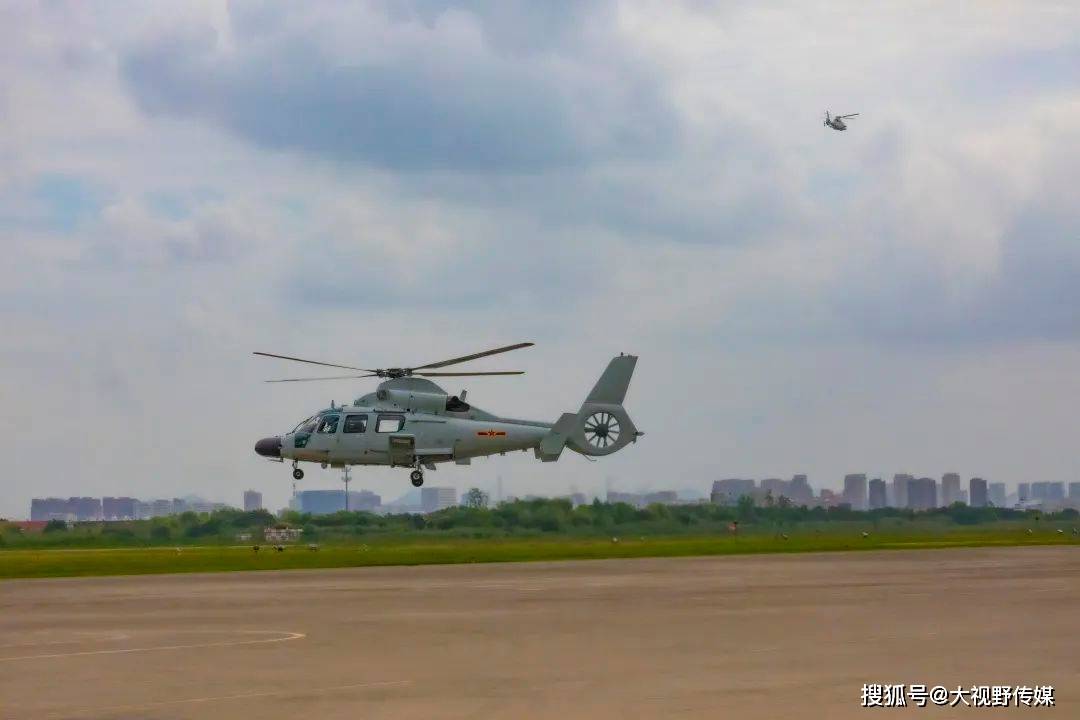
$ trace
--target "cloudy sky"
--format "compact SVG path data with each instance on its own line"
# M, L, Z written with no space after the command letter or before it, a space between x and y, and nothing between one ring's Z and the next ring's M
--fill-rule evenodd
M527 370L523 379L470 379L470 401L497 413L548 420L577 406L611 355L625 350L642 356L627 404L645 438L595 465L575 455L545 465L524 454L438 470L428 482L492 488L501 474L507 493L657 487L706 489L713 478L809 475L814 486L839 487L844 472L983 475L993 481L1080 480L1075 421L1080 392L1080 6L1073 2L549 2L388 0L361 4L226 2L140 3L0 2L0 424L9 449L0 478L0 516L25 517L31 496L128 494L144 497L196 494L236 503L245 487L262 489L273 508L289 496L289 471L253 455L256 438L285 431L311 411L371 390L368 383L265 385L261 380L304 371L249 354L261 350L363 365L414 364L526 339L538 346L476 366ZM394 499L409 487L402 471L363 470L353 483ZM825 110L862 113L843 134L821 126ZM304 487L338 487L338 471L312 469Z

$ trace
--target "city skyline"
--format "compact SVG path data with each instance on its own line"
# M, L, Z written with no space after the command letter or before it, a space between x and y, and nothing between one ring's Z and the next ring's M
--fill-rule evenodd
M1005 482L990 482L978 476L968 477L968 488L959 488L963 475L950 471L937 478L896 472L890 480L861 473L845 474L841 490L814 486L806 473L796 473L788 480L773 477L753 478L726 478L715 481L701 493L691 488L640 488L636 491L620 489L614 479L609 478L603 493L582 493L573 485L564 493L545 494L532 492L512 494L510 498L565 498L577 505L596 499L642 506L653 503L668 504L705 501L733 505L745 494L758 500L787 498L794 506L847 504L857 511L894 507L932 510L958 502L976 507L991 505L1002 507L1031 506L1080 506L1080 482L1044 481L1017 483L1013 492ZM264 509L262 492L245 489L239 503L212 501L190 494L180 498L140 499L128 496L81 496L32 498L28 520L108 520L135 519L179 514L186 511L205 512L227 508L250 510ZM373 512L429 512L463 502L466 488L445 485L407 491L384 505L382 496L366 488L349 490L349 510ZM289 509L318 514L346 509L344 486L337 488L309 488L301 490L276 512ZM499 496L486 491L489 501L497 504ZM496 492L502 489L502 475L496 479Z

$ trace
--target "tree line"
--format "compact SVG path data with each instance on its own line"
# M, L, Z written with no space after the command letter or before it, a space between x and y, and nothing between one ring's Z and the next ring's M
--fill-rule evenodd
M344 540L364 536L420 536L437 535L483 537L526 535L567 535L571 536L712 534L793 529L805 524L823 524L841 529L843 522L902 528L909 523L944 526L971 525L1009 521L1076 521L1078 512L1069 508L1056 513L988 507L976 508L960 504L926 511L890 508L859 512L844 506L826 508L785 505L758 506L746 496L733 506L707 504L655 505L639 508L623 503L595 502L575 507L567 499L535 499L506 502L489 507L486 496L478 491L466 493L466 504L427 514L377 515L365 512L340 512L321 516L285 510L278 518L264 510L246 512L229 508L202 514L188 512L174 516L135 521L68 523L52 520L41 534L24 533L10 525L0 525L0 545L9 547L30 546L98 546L261 543L266 527L302 527L305 542Z

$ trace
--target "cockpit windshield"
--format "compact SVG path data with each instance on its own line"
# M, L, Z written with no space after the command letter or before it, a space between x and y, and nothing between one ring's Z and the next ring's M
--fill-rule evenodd
M295 433L310 433L314 432L315 426L318 416L312 416L303 420L295 426L292 432Z

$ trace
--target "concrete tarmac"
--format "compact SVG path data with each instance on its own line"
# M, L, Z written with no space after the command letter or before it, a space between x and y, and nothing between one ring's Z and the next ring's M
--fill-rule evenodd
M350 718L773 718L954 717L1080 717L1080 549L1048 547L443 566L15 581L0 582L0 718ZM1056 708L911 707L876 711L860 707L863 683L946 685L1053 685Z

